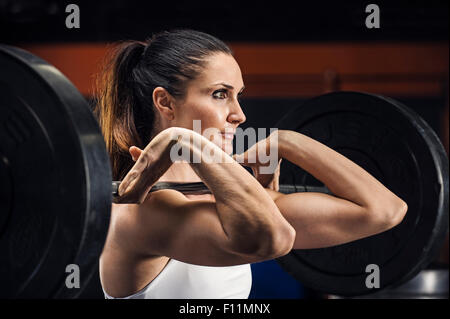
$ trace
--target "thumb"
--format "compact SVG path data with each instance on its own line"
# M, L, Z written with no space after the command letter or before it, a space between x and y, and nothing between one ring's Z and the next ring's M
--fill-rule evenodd
M135 161L139 158L139 157L142 152L143 151L139 148L135 146L131 146L129 149L129 152L134 162Z
M241 153L243 154L234 154L232 157L234 160L241 164L245 164L245 153Z

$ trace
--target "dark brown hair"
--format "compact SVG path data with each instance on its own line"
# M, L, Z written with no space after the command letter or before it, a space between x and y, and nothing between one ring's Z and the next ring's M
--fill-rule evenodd
M187 82L197 77L203 67L205 58L213 53L221 52L233 55L231 49L222 41L208 34L192 30L184 29L182 30L165 31L154 34L148 41L128 41L122 42L113 49L107 57L102 70L98 75L96 81L96 100L95 113L100 124L110 157L113 179L120 181L134 164L128 150L133 145L143 149L158 132L154 132L155 116L152 94L155 87L163 87L174 97L184 97Z

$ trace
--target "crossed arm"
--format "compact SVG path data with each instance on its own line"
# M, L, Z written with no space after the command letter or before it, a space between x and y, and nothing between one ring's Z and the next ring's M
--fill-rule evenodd
M293 249L319 248L336 245L356 240L388 230L401 222L407 211L407 204L390 191L367 172L350 160L324 145L304 135L291 131L278 131L279 156L303 168L327 186L335 196L318 193L295 193L286 195L270 189L266 189L284 217L296 229L296 236Z
M213 192L216 201L200 200L188 200L176 191L157 191L139 205L133 205L117 210L119 218L115 218L117 227L110 237L123 238L123 244L130 243L127 249L137 249L147 255L167 256L189 263L218 266L260 261L273 258L287 253L292 249L320 248L345 243L382 232L397 225L404 218L407 208L405 203L359 166L328 147L304 135L290 131L281 131L279 135L279 155L303 168L325 184L335 196L315 193L297 193L286 195L264 188L234 160L224 164L191 164L194 170ZM155 171L144 156L140 156L135 167L128 176L135 176L137 180L125 178L123 183L125 194L127 185L150 185L160 177L152 175ZM131 188L139 190L137 198L146 193L149 186ZM159 142L155 139L150 146L153 154ZM140 160L144 169L138 171ZM165 143L166 138L161 138L161 143ZM193 151L192 146L186 146Z

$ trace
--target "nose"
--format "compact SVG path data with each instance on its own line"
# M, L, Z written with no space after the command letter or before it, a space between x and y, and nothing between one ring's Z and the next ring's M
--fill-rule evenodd
M234 124L240 125L246 121L246 117L238 101L236 101L233 105L230 110L230 114L228 116L228 121Z

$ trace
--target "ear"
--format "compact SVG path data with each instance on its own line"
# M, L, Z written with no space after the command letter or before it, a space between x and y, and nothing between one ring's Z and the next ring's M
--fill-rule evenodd
M170 121L174 119L175 118L174 109L174 99L167 90L161 87L156 87L153 92L152 99L153 97L153 102L156 108L163 117Z

